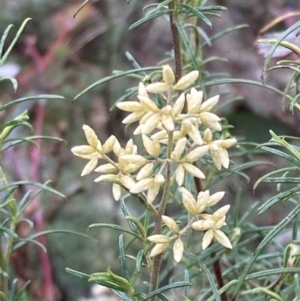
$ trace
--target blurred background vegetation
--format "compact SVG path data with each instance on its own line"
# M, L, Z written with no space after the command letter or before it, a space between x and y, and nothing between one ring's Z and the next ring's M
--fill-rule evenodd
M26 18L32 18L6 65L0 70L1 74L17 75L19 86L16 96L10 85L1 84L1 102L5 103L14 98L35 94L52 93L65 96L66 100L41 103L45 108L43 131L45 135L62 137L68 144L43 142L41 147L42 159L42 181L53 179L55 188L68 196L68 202L46 194L42 196L44 218L47 229L66 229L86 233L88 225L97 222L124 221L120 216L120 208L111 198L110 184L93 184L93 176L79 177L85 162L72 157L70 150L71 146L85 144L81 125L88 124L97 130L98 135L102 140L113 134L122 141L127 135L120 123L123 114L115 110L110 112L112 104L122 96L127 88L138 83L134 78L115 80L92 90L73 102L73 98L86 87L116 70L128 70L134 68L124 53L129 52L142 67L158 64L173 47L168 22L162 18L156 19L129 32L129 26L144 15L143 7L155 1L131 0L129 4L125 1L115 0L90 1L74 20L73 15L82 2L73 0L25 0L0 0L0 33L10 24L15 24L15 31ZM249 26L233 32L203 47L204 57L217 56L228 60L218 60L207 64L206 68L217 77L225 72L234 78L242 78L260 81L264 57L258 53L255 43L261 29L268 23L287 12L300 10L299 1L293 0L253 1L223 0L207 1L212 5L224 5L229 10L222 13L222 18L212 17L213 29L203 23L203 28L210 38L226 28L244 24ZM221 108L222 113L234 127L230 133L246 140L261 143L270 140L269 130L273 129L277 134L299 135L300 129L295 116L286 109L284 113L281 96L265 88L242 84L214 86L210 94L222 94L220 105L230 97L241 96L240 100ZM65 273L65 266L89 273L105 270L109 264L113 270L118 256L117 233L93 229L88 233L98 241L64 234L48 235L48 245L57 300L77 300L88 293L88 283ZM253 182L273 167L262 166L248 171L253 180L249 183L242 179L225 183L229 192L227 201L235 198L236 189L244 188L243 197L248 204L267 196L273 191L267 186L262 186L254 195L252 191ZM25 281L27 277L36 279L32 285L32 292L39 286L42 280L39 262L36 258L36 247L31 246L24 254L18 254L24 262L21 268L15 263L15 273ZM291 72L271 72L266 79L267 83L283 91ZM18 166L25 175L31 163L21 158L28 149L20 148ZM36 102L25 103L20 112L26 107L31 114L31 122L38 120ZM270 31L280 31L299 20L299 17L292 17L279 24ZM263 221L268 225L277 222L280 217L276 210ZM22 177L12 167L11 177ZM262 160L269 159L261 154L256 157ZM277 161L278 167L284 163ZM8 116L0 116L4 120ZM11 164L7 157L7 165ZM18 112L12 111L12 116Z

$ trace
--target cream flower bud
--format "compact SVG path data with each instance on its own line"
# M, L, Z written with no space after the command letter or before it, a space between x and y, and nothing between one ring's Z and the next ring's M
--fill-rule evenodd
M121 158L123 160L129 162L127 163L132 163L136 165L143 165L147 163L148 161L147 159L140 155L132 154L133 155L130 154L126 155L122 155Z
M206 143L211 143L213 138L213 136L211 131L208 127L204 132L203 138Z
M156 183L159 184L163 184L165 181L165 179L163 175L161 174L156 174L154 178Z
M146 120L145 124L143 124L142 129L142 133L144 134L148 134L150 133L156 128L160 121L160 114L155 114Z
M106 175L102 175L95 179L94 182L101 182L107 180L119 180L118 175L114 174L104 174Z
M138 95L143 96L148 98L148 96L145 85L141 82L139 84L138 91Z
M157 140L153 140L153 141L147 136L146 135L142 135L143 144L148 154L152 155L153 157L157 157L159 155L160 151L160 145L158 141Z
M107 153L113 150L113 148L117 139L116 138L114 135L111 135L106 141L103 145L102 148L102 153L106 154Z
M92 172L96 167L98 162L98 158L96 157L95 157L91 159L86 165L83 170L81 174L81 176L84 176Z
M200 158L208 151L209 147L206 145L204 145L196 148L189 153L185 156L185 161L186 161L191 163L196 161Z
M171 158L175 161L179 161L181 156L185 149L187 141L186 137L179 139L176 143L174 150L171 153Z
M114 145L113 147L113 151L117 157L119 157L121 153L121 146L118 140L116 140Z
M177 116L181 113L184 107L185 101L185 96L183 92L178 98L175 103L172 109L172 115L176 117Z
M177 233L179 232L179 228L176 222L171 218L167 216L163 215L162 214L162 219L163 221L166 225L172 232Z
M189 87L196 81L199 76L199 71L193 71L183 76L177 83L174 87L174 89L179 90L183 90Z
M203 237L202 244L202 249L205 250L210 244L212 240L214 235L214 231L212 229L208 229L210 230L206 231Z
M140 181L142 179L149 177L150 174L152 173L154 164L153 163L149 163L145 165L141 168L136 177L137 180Z
M220 208L216 211L214 212L212 216L213 220L217 221L222 218L226 215L230 208L230 205L226 205Z
M221 244L227 248L232 249L232 245L230 241L226 235L220 230L215 230L214 232L214 236L217 241Z
M125 149L125 153L128 154L135 154L137 151L136 147L133 142L133 139L129 139L127 143L126 144Z
M182 165L185 170L185 171L189 173L195 177L203 179L205 179L205 176L201 170L195 166L189 163L182 163Z
M126 118L123 119L122 123L127 124L133 123L137 121L141 120L141 119L145 114L145 112L143 111L136 111L138 112L134 112L126 117Z
M169 90L170 89L170 85L166 83L156 82L158 83L154 83L150 84L146 87L146 91L152 93L156 94L163 93Z
M120 177L120 179L123 185L128 189L130 189L135 183L135 182L130 176L121 174Z
M98 142L98 138L93 129L87 125L83 125L83 127L82 127L85 133L85 134L87 141L91 147L96 148L97 148Z
M191 89L191 94L187 94L187 101L188 109L188 113L194 114L198 114L200 110L203 97L203 91L198 91L194 88Z
M96 168L94 171L100 173L112 173L117 172L117 168L112 164L110 163L106 163L108 164L104 164Z
M95 157L95 149L88 145L83 145L81 146L76 146L71 149L72 153L77 156L86 159L93 159L91 158ZM99 155L100 157L100 154Z
M169 244L169 243L159 243L155 245L151 251L150 256L153 257L154 257L162 253L168 248Z
M117 201L119 201L121 197L121 188L118 184L114 183L113 182L112 188L113 198Z
M182 165L181 164L179 165L178 166L175 172L176 181L178 185L178 186L182 186L182 185L184 181L185 171Z
M223 191L215 193L209 197L207 204L208 207L209 205L209 207L214 205L218 203L224 196L225 195L225 191Z
M154 235L147 237L148 240L155 243L169 243L173 240L171 238L165 235L159 234L155 234L157 235Z
M217 131L221 131L222 129L221 125L219 122L221 119L216 115L212 113L208 112L202 112L204 113L200 113L199 117L202 123L207 126Z
M173 83L175 80L175 76L172 69L169 65L163 65L163 78L164 82L165 82L169 85L173 84Z
M203 103L200 108L200 111L204 112L205 111L209 111L218 103L219 99L219 95L217 95L215 96L211 98L210 98Z
M136 101L128 101L124 102L121 102L116 105L119 109L124 110L122 111L135 112L142 111L143 109L142 105L138 102Z
M141 180L131 187L130 192L136 194L141 192L145 190L148 190L153 184L153 179L151 178L146 178Z
M178 237L175 241L173 247L173 251L174 259L177 263L181 261L183 254L184 249L184 245L180 237Z
M230 138L232 139L227 139L222 141L220 144L221 147L224 148L229 148L236 144L237 142L238 141L234 138Z
M155 103L156 102L154 102L150 99L146 97L138 95L138 99L139 99L142 106L144 110L149 111L155 112L155 113L159 112L159 109Z
M201 231L205 231L209 229L212 229L214 225L214 221L210 220L199 220L197 221L192 224L192 228L195 230Z

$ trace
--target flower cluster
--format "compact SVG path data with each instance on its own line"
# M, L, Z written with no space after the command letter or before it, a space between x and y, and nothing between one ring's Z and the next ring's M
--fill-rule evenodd
M93 171L103 174L94 180L98 182L107 181L113 182L112 189L115 200L119 200L121 196L121 186L133 194L139 194L148 204L152 204L156 199L162 187L165 189L167 183L176 183L182 195L182 202L184 207L193 217L181 231L173 219L164 215L162 219L166 226L174 235L170 236L159 234L151 235L148 240L155 243L150 256L155 256L167 249L172 241L175 261L180 261L184 250L184 245L181 237L188 230L192 229L205 232L202 245L204 250L214 238L227 248L231 248L231 242L220 229L225 223L226 214L230 206L225 206L210 214L204 211L215 204L223 197L224 191L210 195L209 191L200 192L196 201L191 193L183 187L187 173L195 178L204 179L206 174L195 164L204 156L209 154L216 169L229 168L229 158L227 150L237 142L235 138L213 140L214 133L222 130L220 118L210 111L218 102L220 96L215 96L203 102L203 92L191 87L189 93L181 92L193 85L199 76L199 71L193 71L185 75L176 83L174 74L169 65L164 65L162 72L162 82L153 83L146 86L142 83L139 84L137 101L129 101L118 103L117 108L131 113L123 120L124 124L138 123L133 135L141 135L142 140L145 151L144 155L139 154L131 138L123 149L116 137L110 136L103 145L97 137L94 131L87 125L82 126L89 144L72 148L72 152L77 156L89 160L82 173L83 176ZM158 105L156 96L152 100L149 94L158 94L163 105ZM99 159L108 162L96 168ZM109 156L110 152L114 153L115 161ZM172 175L166 173L168 169L172 171Z

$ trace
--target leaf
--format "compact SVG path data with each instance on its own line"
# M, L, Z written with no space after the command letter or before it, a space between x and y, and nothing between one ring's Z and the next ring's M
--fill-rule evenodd
M161 67L144 67L146 68L135 69L127 71L121 72L119 72L110 76L104 78L96 82L89 86L81 92L75 96L74 100L78 99L81 96L95 87L104 83L120 77L125 76L132 74L141 72L145 71L160 70L161 70Z
M202 13L196 9L191 6L184 4L179 4L179 6L185 9L190 12L195 16L196 16L202 20L211 28L212 28L212 24L208 18Z
M91 279L90 278L90 275L84 273L68 268L64 269L66 270L66 272L81 278L87 280Z
M142 301L147 300L164 292L168 290L169 290L185 286L191 286L191 283L189 282L184 281L180 282L177 282L167 285L156 290L147 295Z
M47 100L56 99L64 99L64 97L58 95L54 95L42 94L43 95L31 96L30 96L18 99L10 102L2 106L0 106L0 111L3 111L13 106L20 104L20 103L32 100L39 99L49 99Z
M141 240L141 237L137 234L128 230L127 229L122 227L118 225L111 224L99 223L95 223L97 224L93 224L88 227L88 229L96 227L108 228L124 232L129 234Z
M143 18L139 20L133 24L129 27L129 30L131 30L137 27L146 22L155 18L157 18L170 13L173 11L170 9L165 9L163 10L159 10L153 13L150 13Z
M265 202L264 204L259 207L257 211L259 215L263 213L278 202L282 200L284 200L291 197L296 194L300 192L300 186L296 186L291 189L278 194L277 195L272 197Z
M20 36L26 25L31 19L32 18L28 18L24 20L24 21L17 32L15 37L6 51L5 54L1 57L0 62L0 67L5 62L8 56L12 50ZM10 25L7 30L4 34L1 41L0 46L0 54L2 54L2 50L4 45L5 40L12 25Z
M23 180L25 181L20 181L14 182L9 184L4 187L0 188L0 192L10 187L13 187L21 185L31 185L39 187L46 191L47 191L60 196L63 198L66 198L63 194L54 189L50 187L45 184L40 183L31 181L29 181Z
M246 280L250 270L255 261L262 250L270 241L286 227L286 225L290 223L300 212L300 202L279 224L272 228L272 230L267 234L259 245L254 252L251 259L246 266L243 271L239 278L239 283L238 281L237 287L235 291L235 295L237 295L241 289L244 282Z
M35 239L41 236L52 234L56 234L59 233L76 235L82 237L91 239L95 241L97 240L85 234L80 233L68 230L45 230L47 231L42 231L35 234L31 235L25 239L22 239L22 241L16 244L13 249L15 250L20 247L29 242L39 243L35 240ZM43 245L41 246L45 249Z
M124 237L122 233L119 237L119 246L120 256L122 271L125 278L129 281L130 276L129 275L128 266L127 266L125 250L124 243Z
M190 40L180 22L176 22L176 25L179 33L181 37L182 41L188 52L192 61L192 65L194 70L198 70L199 69L198 64L196 60L194 52L190 44Z
M234 83L248 84L262 87L273 91L281 95L285 95L285 93L280 90L268 85L266 85L258 81L243 79L229 78L231 79L218 79L203 83L206 87L223 84L229 84L227 83L236 84ZM287 98L289 98L289 100L292 100L292 97L288 95L287 94Z
M1 78L0 81L3 81L7 80L11 81L12 84L14 89L14 91L15 93L18 87L18 83L16 79L12 77L7 77L5 78Z

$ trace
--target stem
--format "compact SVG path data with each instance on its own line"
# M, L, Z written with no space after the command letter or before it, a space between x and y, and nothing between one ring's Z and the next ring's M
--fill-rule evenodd
M182 76L182 66L181 53L181 49L180 36L177 28L176 21L178 15L177 12L178 0L173 0L175 1L170 2L168 6L172 11L169 16L170 20L171 33L172 35L174 53L175 65L175 76L177 82Z
M169 197L171 185L171 163L167 160L166 167L166 180L163 194L162 198L157 214L155 226L155 234L161 234L162 226L162 216L164 213L166 209L167 204ZM160 254L154 257L153 264L150 276L150 292L154 291L158 288L158 284L162 254ZM173 137L173 132L169 132L168 135L168 141L167 158L170 158L171 153L172 149ZM155 295L151 300L151 301L155 301L157 299Z

